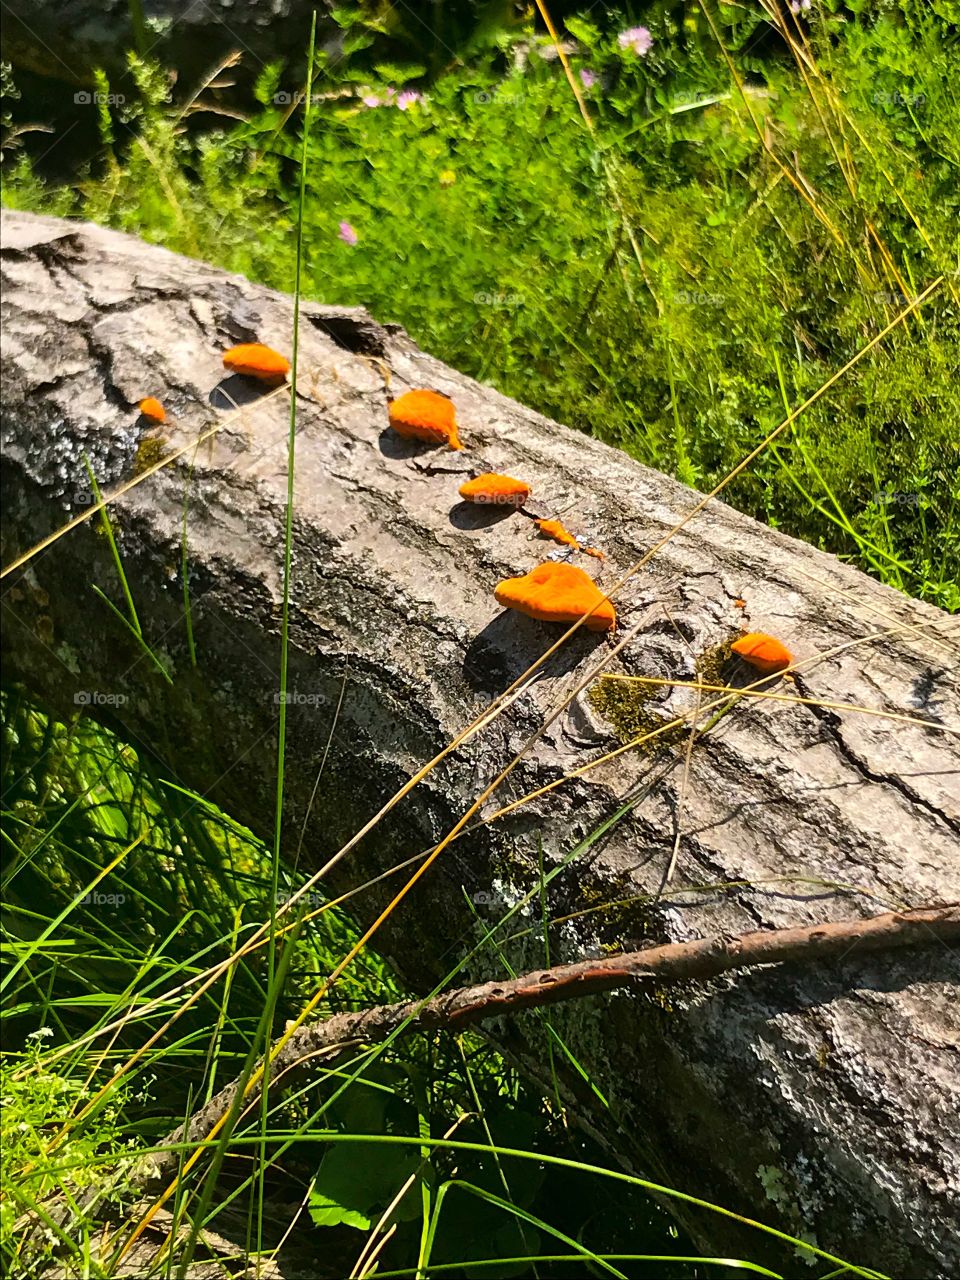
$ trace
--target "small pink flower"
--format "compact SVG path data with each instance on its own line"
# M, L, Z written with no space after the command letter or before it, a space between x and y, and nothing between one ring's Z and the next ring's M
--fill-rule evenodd
M361 100L363 106L367 108L375 108L383 105L383 101L377 96L373 94L365 94Z
M579 77L583 86L588 90L595 86L598 80L598 76L594 72L587 68L582 68L579 73Z
M404 90L396 96L396 105L400 110L405 111L414 105L422 101L423 95L417 91L411 90Z
M338 238L347 245L354 246L358 243L358 234L354 227L347 221L340 221L339 226Z
M630 49L639 57L645 56L653 46L653 39L648 29L642 26L638 26L622 31L618 37L618 44L623 50Z

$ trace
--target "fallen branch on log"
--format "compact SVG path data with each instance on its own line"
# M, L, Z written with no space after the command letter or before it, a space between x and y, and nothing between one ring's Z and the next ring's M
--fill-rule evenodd
M270 1079L278 1083L292 1071L362 1045L381 1043L391 1036L427 1029L457 1032L490 1019L564 1001L580 999L649 982L662 985L705 980L758 965L839 963L855 952L960 943L960 904L944 904L821 925L714 937L647 948L595 961L555 966L502 982L461 987L425 1001L399 1002L335 1016L300 1028L284 1043L272 1061ZM76 1193L68 1200L61 1194L45 1206L46 1217L64 1228L76 1212L78 1199L86 1217L113 1208L114 1193L149 1192L175 1173L187 1150L206 1140L233 1105L241 1083L234 1080L159 1144L160 1150L91 1192ZM253 1088L243 1103L246 1111L257 1105L261 1090Z
M960 904L946 904L809 927L749 933L734 937L720 936L633 951L602 960L555 966L500 983L493 982L456 989L424 1002L402 1002L334 1016L298 1029L272 1061L271 1076L275 1081L304 1062L339 1052L343 1047L382 1042L395 1032L434 1029L458 1032L471 1025L518 1011L592 996L618 988L633 987L645 980L661 984L705 980L726 972L770 964L839 962L852 953L960 942ZM235 1081L220 1091L184 1125L179 1127L160 1145L171 1149L151 1158L150 1176L153 1181L175 1170L184 1147L204 1141L232 1104L239 1084ZM253 1106L259 1095L258 1089L245 1102Z

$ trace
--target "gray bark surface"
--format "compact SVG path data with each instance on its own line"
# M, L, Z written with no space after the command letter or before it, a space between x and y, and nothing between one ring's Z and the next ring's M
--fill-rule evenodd
M471 465L526 478L544 511L561 511L609 555L604 565L578 560L609 586L698 501L695 492L458 374L364 313L305 303L301 328L285 825L294 849L344 682L346 692L300 861L319 868L411 775L552 644L560 630L499 609L492 588L550 554L523 515L464 507L456 491ZM847 957L839 966L757 968L654 997L625 991L503 1021L491 1034L547 1086L545 1017L610 1100L609 1111L568 1078L568 1103L630 1170L809 1239L827 1250L900 1277L960 1275L960 959L935 940L927 949ZM626 799L638 804L550 885L551 917L583 913L551 932L553 963L659 942L836 920L960 898L960 740L945 733L845 711L744 699L692 750L685 788L682 748L627 753L451 845L376 940L416 988L428 991L476 936L463 893L512 903L536 884L539 848L549 869ZM3 581L5 669L63 715L86 708L263 837L272 831L289 394L250 401L209 445L148 479L110 507L146 637L174 676L168 686L91 589L121 600L108 546L90 520ZM222 350L253 339L290 351L291 298L99 227L3 213L3 436L4 566L90 502L85 452L105 493L133 476L144 429L135 405L151 393L167 404L169 447L187 445L223 415L226 394L244 397L243 380L223 378ZM610 670L692 680L695 659L737 631L745 598L750 628L778 634L803 663L812 696L957 724L960 627L954 620L714 501L617 595L621 632L640 626ZM578 632L507 711L448 758L327 876L339 893L435 844L605 651L605 637ZM530 749L484 813L588 763L617 743L582 693ZM453 396L467 452L424 452L399 443L387 427L385 369L392 393L427 385ZM681 1220L706 1251L771 1261L793 1276L817 1273L778 1244L731 1220L684 1206ZM181 529L187 493L190 584L198 667L189 663L180 574ZM402 883L396 876L353 900L358 916L371 920ZM543 966L543 943L532 935L506 948L518 973ZM658 694L658 714L691 708L690 690ZM652 904L670 859L679 823L677 871L664 899ZM457 982L506 977L488 958Z

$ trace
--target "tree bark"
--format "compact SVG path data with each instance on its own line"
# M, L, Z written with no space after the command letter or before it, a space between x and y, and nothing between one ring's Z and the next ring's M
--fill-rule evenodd
M522 515L461 505L456 488L471 467L513 474L533 484L535 500L608 552L604 566L579 558L608 587L697 504L696 493L461 376L364 313L307 303L301 321L285 829L295 849L342 688L346 691L301 853L301 866L317 869L416 771L552 644L559 629L499 609L491 594L498 579L525 572L549 553ZM719 976L668 996L624 990L520 1016L490 1032L535 1078L544 1079L542 1017L547 1017L611 1103L608 1111L569 1084L571 1104L629 1168L898 1276L960 1274L960 1101L956 953L938 943L916 951L850 955L828 971L788 965ZM451 844L375 939L418 990L429 991L476 938L472 894L485 923L536 885L540 853L549 870L631 797L634 807L550 883L551 960L574 962L643 945L818 924L960 897L960 743L951 733L843 710L745 698L692 747L627 752ZM146 638L173 676L169 684L90 588L122 601L108 546L88 520L3 580L5 666L63 716L84 707L262 836L272 830L289 395L284 390L250 402L211 442L152 475L109 507ZM4 566L90 504L86 454L105 493L131 478L145 458L137 401L155 394L168 406L168 448L188 447L247 388L222 374L222 349L252 339L290 350L291 299L102 228L4 212ZM616 594L624 650L580 630L506 711L446 759L325 878L339 893L434 845L605 653L611 672L684 680L742 624L776 633L797 655L811 696L957 726L958 622L714 501ZM483 815L598 758L617 742L585 691L532 744ZM420 453L386 431L388 394L427 385L454 397L466 452ZM794 1275L802 1265L738 1222L684 1207L683 1225L708 1251L767 1260ZM543 964L538 910L505 948L515 972ZM188 496L189 586L198 665L190 663L179 567L184 504ZM695 705L691 689L663 689L641 711L662 721ZM373 920L404 879L395 876L352 900L362 919ZM462 976L475 984L506 977L486 952ZM666 894L657 896L676 843L676 869Z

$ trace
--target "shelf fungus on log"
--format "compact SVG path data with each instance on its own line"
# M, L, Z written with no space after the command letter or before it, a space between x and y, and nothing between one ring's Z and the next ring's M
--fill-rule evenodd
M430 390L419 389L407 391L389 403L389 422L394 431L402 437L436 445L445 445L454 450L462 450L463 446L459 438L454 405L449 397Z
M139 402L138 408L141 415L148 421L156 425L164 424L166 420L166 412L162 403L155 397L147 397Z
M608 631L616 626L616 613L613 605L583 570L566 563L548 561L537 566L527 574L501 581L495 589L495 597L499 603L540 621L573 624L586 617L585 626L592 631Z
M277 387L285 381L290 371L290 363L283 355L268 346L258 343L244 343L236 346L223 353L223 365L229 372L249 377L269 387Z
M463 483L459 488L459 495L466 501L478 504L501 505L520 507L530 498L531 487L523 481L497 473L484 473Z
M775 674L789 667L793 661L793 657L789 650L777 639L764 633L749 633L732 642L731 651L736 654L745 662L763 674Z

